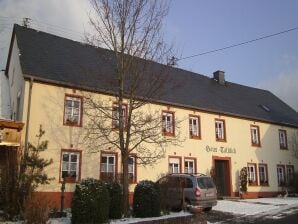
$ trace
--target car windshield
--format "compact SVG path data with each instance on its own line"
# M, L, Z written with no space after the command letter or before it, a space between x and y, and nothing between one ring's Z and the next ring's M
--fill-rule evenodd
M209 177L199 177L198 176L197 181L199 188L203 189L214 188L215 186L211 178Z

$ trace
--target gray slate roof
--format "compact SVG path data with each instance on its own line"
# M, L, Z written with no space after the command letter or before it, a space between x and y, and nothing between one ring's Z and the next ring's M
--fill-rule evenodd
M20 52L20 60L23 73L25 78L31 75L38 79L51 83L56 83L86 89L91 89L97 91L113 92L110 86L112 74L114 74L115 64L113 56L113 52L101 48L97 48L50 34L15 25L14 30ZM170 78L174 83L179 83L178 86L167 85L170 91L166 91L157 101L172 105L180 106L222 114L233 115L241 117L286 125L294 126L298 127L298 113L274 95L268 91L241 85L229 82L224 86L219 84L212 78L177 68L168 67ZM265 110L259 105L264 105L268 107L270 111ZM156 63L155 66L164 66Z

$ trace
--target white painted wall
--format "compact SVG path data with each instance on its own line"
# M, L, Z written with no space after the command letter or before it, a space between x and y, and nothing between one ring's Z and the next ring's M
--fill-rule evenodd
M11 112L10 103L10 96L9 85L9 81L6 76L5 77L4 71L0 71L0 119L10 119Z
M9 87L10 89L10 97L12 116L12 120L24 121L23 118L23 112L25 84L19 58L21 57L21 56L17 43L16 38L14 38L13 46L10 61L8 68ZM17 112L17 100L18 96L20 99L19 112Z

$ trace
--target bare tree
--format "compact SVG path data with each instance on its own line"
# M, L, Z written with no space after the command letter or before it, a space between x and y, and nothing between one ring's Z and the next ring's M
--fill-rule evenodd
M150 102L157 100L167 91L165 84L169 79L169 66L164 65L168 59L172 48L165 45L161 33L162 20L167 14L169 6L168 1L148 0L90 0L94 10L93 14L89 16L90 24L94 30L93 35L86 35L87 42L93 45L107 48L112 51L113 58L106 61L116 68L108 79L110 84L109 89L112 93L110 97L89 94L85 96L85 113L89 121L86 127L85 143L91 151L110 150L120 150L121 154L122 169L123 199L124 214L128 215L129 175L128 165L130 153L136 153L138 164L149 165L164 157L166 147L170 144L178 145L180 141L179 122L176 118L175 125L161 118L161 110L151 106ZM176 130L175 136L167 137L161 133L166 129L166 125L174 125Z

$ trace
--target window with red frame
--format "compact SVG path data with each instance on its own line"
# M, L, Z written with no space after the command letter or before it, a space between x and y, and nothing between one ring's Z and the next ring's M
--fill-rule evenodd
M81 156L80 152L68 151L62 151L61 162L61 181L62 179L62 178L66 178L67 181L72 181L74 182L79 181L80 163L80 156Z
M256 168L256 164L251 164L249 163L247 167L248 171L248 181L249 185L257 185L257 177Z
M251 140L252 146L259 146L261 145L260 140L260 134L259 127L257 126L252 125L250 128L251 132Z
M135 183L136 181L136 157L134 156L129 156L128 165L128 170L129 182L131 183Z
M287 147L287 137L286 130L279 130L279 138L280 148L283 149L287 149L288 145Z
M285 167L282 165L277 165L277 176L278 186L284 186L286 184L285 175Z
M169 158L169 173L180 173L180 159L178 158Z
M162 112L162 130L164 135L174 135L174 113L172 112L164 112L166 111Z
M225 141L226 139L225 126L225 122L224 120L220 120L216 119L215 122L215 128L216 140L219 141Z
M190 138L200 138L200 118L197 116L190 116L189 119L189 130Z
M64 124L67 125L81 126L82 108L82 99L81 97L71 96L66 95L65 99L64 118Z
M113 154L103 153L101 156L100 172L100 176L102 180L114 180L116 177L116 154Z
M258 165L259 171L259 179L260 185L268 185L268 169L267 164L260 164Z
M195 173L195 160L193 159L185 159L184 162L184 172L187 173L191 174Z

